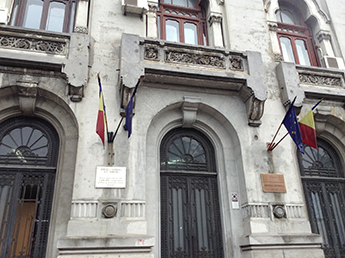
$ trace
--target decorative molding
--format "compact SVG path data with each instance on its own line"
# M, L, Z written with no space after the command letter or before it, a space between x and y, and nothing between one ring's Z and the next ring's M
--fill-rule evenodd
M51 54L61 55L65 55L67 54L66 47L67 49L67 44L66 42L50 40L45 40L15 36L0 35L0 47L13 48L15 49L26 50Z
M270 213L269 204L246 204L242 206L242 215L243 219L256 218L270 218Z
M74 32L77 33L84 34L88 34L88 28L83 26L75 26L74 28Z
M246 102L245 102L247 106L248 124L251 126L257 127L261 125L261 120L260 120L264 112L264 105L265 101L258 100L258 99L254 97L254 95L250 97L250 99Z
M98 202L99 201L72 201L71 212L71 219L90 219L97 218Z
M167 49L169 50L166 50L166 59L165 57L166 62L176 63L189 64L207 66L215 67L221 69L225 69L225 63L224 56L219 55L203 54L193 53L181 51L171 50Z
M341 78L337 77L327 76L312 74L299 73L299 77L300 83L304 84L317 85L321 86L342 87L342 83Z
M242 206L242 215L243 219L258 218L268 219L272 219L272 216L276 216L280 218L297 219L305 219L304 206L303 204L282 204L260 203L252 203L250 204L246 204ZM278 215L277 210L281 208L284 210L285 214L279 213Z
M304 205L302 204L286 204L285 207L286 211L286 215L288 218L297 219L304 219L305 217L304 209Z
M158 47L156 45L152 45L149 44L145 45L145 49L144 58L146 60L159 60L159 56Z
M104 217L105 218L111 218L116 217L117 211L118 210L117 207L117 203L103 203L101 204L105 207L102 208L102 214Z
M121 204L121 217L126 218L145 218L145 201L122 201Z
M321 9L317 1L316 0L312 0L316 7L318 11L318 12L328 25L329 24L331 23L331 21L325 12L321 10Z

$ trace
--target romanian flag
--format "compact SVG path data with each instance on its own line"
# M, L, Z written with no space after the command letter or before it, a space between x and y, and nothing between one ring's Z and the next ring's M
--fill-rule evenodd
M311 109L299 122L301 134L302 136L302 142L309 146L314 148L317 149L316 133L314 119L313 112Z
M104 145L105 134L104 135L105 125L104 127L105 121L105 109L103 95L100 79L99 75L98 74L99 90L99 105L97 121L96 128L96 132L100 137L102 141L103 145Z

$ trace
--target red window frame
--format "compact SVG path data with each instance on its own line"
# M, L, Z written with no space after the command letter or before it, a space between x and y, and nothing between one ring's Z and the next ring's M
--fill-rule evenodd
M48 17L50 3L55 2L62 3L66 5L62 32L73 32L68 30L70 30L70 23L72 22L73 24L74 25L76 15L77 4L78 0L42 0L43 4L42 10L42 14L39 29L44 30L46 30L46 26ZM23 27L23 25L25 14L27 4L28 0L19 0L18 3L19 1L17 8L17 12L15 15L12 11L11 21L11 25L18 26ZM72 21L71 20L71 14L73 6L73 2L75 7L74 12L74 20ZM15 7L17 1L14 1L13 11ZM72 31L74 27L75 26L72 26Z
M291 11L290 9L282 8L277 11L280 12L287 11L293 15L294 21L295 24L285 23L277 21L278 28L277 29L277 36L281 53L283 54L280 38L283 37L290 39L291 45L292 50L296 64L300 64L300 62L295 42L295 40L300 40L304 41L306 45L306 49L309 57L310 65L313 66L320 66L319 58L318 60L317 56L316 47L311 30L308 25L304 23L303 19L301 19L301 15L295 10ZM296 25L296 23L300 24L302 25Z
M166 40L166 27L165 25L167 20L177 21L179 25L179 35L181 43L185 43L184 26L185 23L191 23L196 25L197 31L197 45L208 45L207 34L206 21L205 16L205 12L202 7L198 4L198 0L195 1L196 8L187 7L165 3L164 4L164 0L160 1L159 9L157 13L159 25L158 28L160 28L160 39ZM190 16L186 16L187 13ZM203 38L205 34L205 39ZM194 15L195 17L191 17ZM175 12L176 14L172 13Z

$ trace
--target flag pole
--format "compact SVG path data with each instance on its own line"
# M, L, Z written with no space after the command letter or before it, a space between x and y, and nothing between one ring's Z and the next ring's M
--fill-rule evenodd
M267 143L267 151L271 151L279 144L275 144L273 143L281 127L282 126L285 119L286 114L283 119L274 136L271 142L269 143ZM290 105L294 105L293 104L295 101L297 97L296 95L295 97ZM278 143L280 143L282 139L283 139L287 136L285 135Z
M273 151L273 150L286 136L290 133L286 133L282 138L280 141L275 144L273 142L273 145L271 145L274 139L273 139L271 143L268 147L268 151ZM313 111L321 102L324 98L323 98L317 102L312 108ZM282 125L281 123L280 127ZM280 128L279 126L279 128L278 131Z

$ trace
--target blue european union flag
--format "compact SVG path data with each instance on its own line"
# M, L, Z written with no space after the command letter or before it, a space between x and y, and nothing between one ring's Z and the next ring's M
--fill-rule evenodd
M304 151L302 142L302 138L299 125L295 111L293 107L294 101L293 101L290 106L284 118L283 123L291 137L295 143L300 152L304 154Z
M129 138L132 132L132 125L133 109L133 105L134 97L136 93L138 87L141 79L142 78L141 76L137 83L134 90L129 102L128 103L125 110L126 118L125 128L128 132L128 138Z

